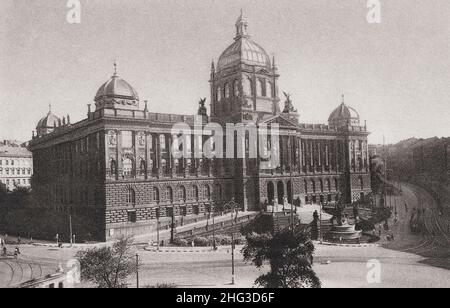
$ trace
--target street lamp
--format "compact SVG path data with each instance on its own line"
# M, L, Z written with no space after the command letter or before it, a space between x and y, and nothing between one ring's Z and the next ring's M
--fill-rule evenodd
M214 215L215 213L215 209L214 202L211 203L210 211L210 215L212 215L213 232L213 250L216 251L217 249L215 239L215 219Z
M160 249L160 243L159 226L160 211L159 207L156 212L157 226L157 251L161 250Z
M139 288L139 255L136 253L135 257L136 255L136 284L138 290Z
M232 276L232 280L231 284L234 285L235 283L235 264L234 258L235 260L234 251L235 247L234 234L234 213L237 207L237 209L239 209L239 205L234 201L234 198L232 198L232 200L224 205L224 207L225 209L230 208L231 212L232 232Z

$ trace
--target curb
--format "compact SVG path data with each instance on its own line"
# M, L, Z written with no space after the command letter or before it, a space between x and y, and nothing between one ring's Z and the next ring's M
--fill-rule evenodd
M159 251L155 248L154 247L150 248L146 247L143 249L148 252L155 253L206 253L210 252L212 253L220 251L231 250L231 246L221 246L223 247L218 247L215 251L210 248L211 247L203 248L191 249L181 248L176 248L170 249L164 248L160 248ZM240 246L236 245L234 250L239 250L244 246Z
M326 246L344 247L351 248L366 248L377 247L381 247L381 244L342 244L326 242L321 243L317 242L315 244Z

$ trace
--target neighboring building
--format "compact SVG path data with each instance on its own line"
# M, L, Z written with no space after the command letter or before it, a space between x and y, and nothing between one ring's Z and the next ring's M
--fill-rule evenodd
M160 224L167 225L172 216L189 218L204 217L209 211L222 208L224 203L233 199L241 205L243 210L258 211L268 204L290 202L298 203L334 201L342 197L347 204L358 200L371 192L367 127L361 126L359 114L343 101L329 118L329 124L301 124L288 94L283 111L279 106L278 71L275 60L270 58L264 49L254 42L248 34L246 21L241 15L236 24L236 35L234 43L224 51L216 65L212 64L210 80L211 92L211 109L210 116L202 103L197 114L204 126L207 122L228 123L253 123L260 127L264 124L279 124L281 137L277 148L281 165L263 170L259 159L220 159L194 158L175 159L169 149L173 139L171 130L174 124L182 122L194 127L195 116L149 113L147 102L143 106L135 89L115 73L98 91L94 99L96 108L93 112L90 106L86 120L73 124L66 117L61 120L55 117L39 122L36 135L29 144L34 158L37 206L44 208L62 219L51 219L48 234L67 234L69 213L74 225L74 232L81 237L89 235L99 240L105 240L120 234L140 234L155 230L158 216ZM195 145L194 137L190 137L192 149Z
M31 187L31 179L33 172L33 164L31 152L19 142L5 140L0 143L0 183L4 184L8 190L13 190L17 187Z

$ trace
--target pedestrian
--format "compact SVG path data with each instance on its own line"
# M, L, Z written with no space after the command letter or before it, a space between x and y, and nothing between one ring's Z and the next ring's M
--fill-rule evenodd
M3 250L3 256L6 257L7 255L7 249L4 245Z
M310 256L310 261L311 267L314 263L314 257L312 253Z
M18 240L18 245L21 245L21 238L19 235Z

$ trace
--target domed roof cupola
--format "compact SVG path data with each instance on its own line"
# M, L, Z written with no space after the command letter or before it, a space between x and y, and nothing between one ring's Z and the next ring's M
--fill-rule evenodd
M51 106L50 104L49 106L49 111L46 116L40 119L36 127L36 129L38 137L48 134L54 131L55 127L57 127L61 125L61 119L52 113Z
M336 126L340 127L347 126L359 126L360 124L360 117L357 111L353 108L345 104L345 98L343 94L342 96L342 101L341 105L332 112L330 116L328 121L330 126Z
M248 23L241 10L241 14L236 23L236 33L235 42L226 49L219 58L217 69L219 71L228 67L243 63L248 65L264 67L270 70L272 68L270 58L266 51L259 45L252 40L248 34L247 27L248 29Z
M137 109L139 106L139 97L137 91L127 82L123 79L118 76L117 71L117 65L115 62L115 71L113 76L105 83L98 90L94 100L95 100L97 109L108 108L133 109Z

